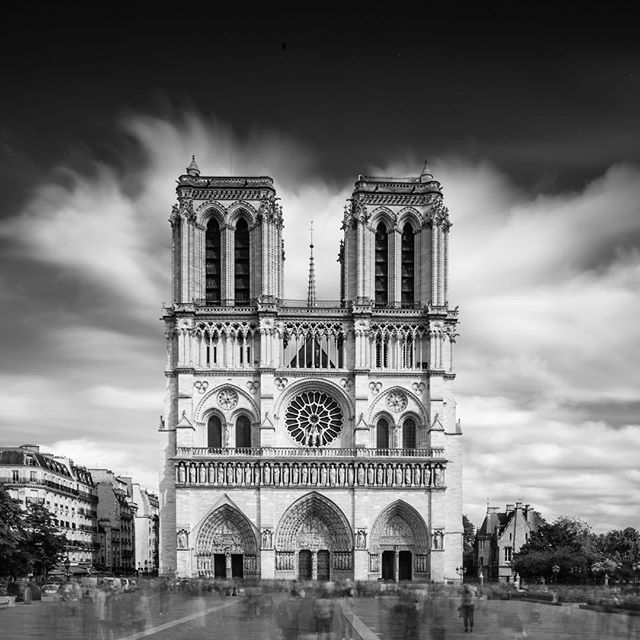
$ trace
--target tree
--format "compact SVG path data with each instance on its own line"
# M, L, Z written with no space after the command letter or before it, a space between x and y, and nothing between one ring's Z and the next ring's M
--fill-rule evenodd
M466 515L463 515L462 521L463 527L463 566L467 575L473 575L475 568L474 548L475 536L475 527L469 520Z
M46 507L36 503L30 503L25 516L25 530L26 534L23 547L26 554L26 560L31 571L37 575L43 575L61 561L67 545L66 537L60 533L51 513Z
M546 523L540 526L536 531L532 532L529 539L514 556L513 564L515 571L528 580L535 580L543 577L550 581L553 577L552 567L556 565L561 569L555 579L559 581L572 581L576 574L588 576L591 566L598 558L596 539L588 524L579 519L562 516L550 524Z
M630 526L622 530L612 530L599 536L596 541L596 548L599 560L592 567L593 573L597 575L606 573L612 578L622 581L630 581L634 579L633 565L640 560L640 532Z
M67 543L65 536L61 535L51 513L42 505L35 503L28 503L26 511L22 509L20 501L13 499L4 487L0 484L0 575L7 575L15 577L24 576L30 573L41 575L48 571L61 560Z
M24 568L21 555L21 551L25 536L24 527L24 515L19 501L12 498L4 486L0 483L0 575L18 576L22 573Z

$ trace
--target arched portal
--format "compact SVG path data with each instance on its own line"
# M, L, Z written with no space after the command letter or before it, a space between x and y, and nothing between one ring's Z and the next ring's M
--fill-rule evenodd
M401 499L387 506L377 518L372 528L370 540L370 568L379 571L379 578L396 581L407 580L430 580L430 538L427 526L417 510Z
M275 538L276 560L276 578L295 578L325 580L347 577L353 577L353 536L350 525L341 510L330 499L314 492L304 496L291 505L283 515L278 525Z
M225 578L255 576L258 572L256 535L248 519L237 509L229 505L225 504L212 512L201 526L197 536L196 547L196 566L199 576Z

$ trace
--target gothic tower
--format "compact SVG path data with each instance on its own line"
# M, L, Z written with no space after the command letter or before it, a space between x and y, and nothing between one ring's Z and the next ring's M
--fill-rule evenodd
M282 212L270 177L202 177L194 159L177 183L178 204L172 210L172 303L163 309L167 347L167 397L161 428L166 445L161 487L161 572L182 575L318 579L365 579L458 581L462 557L462 516L461 433L455 417L452 356L458 313L447 304L449 218L439 183L425 169L419 177L398 178L359 177L344 212L339 301L316 300L312 254L307 301L283 299Z

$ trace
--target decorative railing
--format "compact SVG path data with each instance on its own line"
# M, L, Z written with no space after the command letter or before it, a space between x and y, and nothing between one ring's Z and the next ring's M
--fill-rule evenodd
M340 615L340 637L344 640L379 640L379 636L365 625L359 618L352 613L341 608Z
M400 458L437 458L444 459L444 448L414 449L398 449L346 448L286 447L230 448L177 447L176 458L239 458L255 457L266 458Z

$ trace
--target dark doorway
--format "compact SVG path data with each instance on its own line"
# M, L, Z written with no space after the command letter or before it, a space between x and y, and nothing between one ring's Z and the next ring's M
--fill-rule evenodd
M382 556L382 579L395 581L395 555L394 551L383 551Z
M319 550L317 556L317 579L320 581L329 581L330 577L330 554L328 550Z
M226 578L226 561L225 554L214 554L214 577L219 578Z
M412 580L412 555L410 551L399 551L399 567L398 571L399 575L399 581L408 580Z
M311 551L307 550L301 550L299 553L299 579L310 580L312 577L312 556Z
M243 577L243 554L231 554L231 563L232 577L236 577L241 578Z

